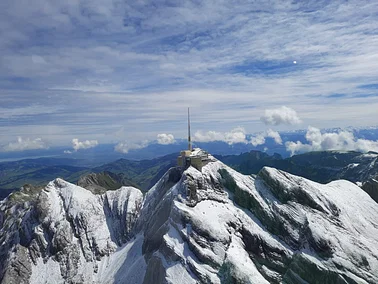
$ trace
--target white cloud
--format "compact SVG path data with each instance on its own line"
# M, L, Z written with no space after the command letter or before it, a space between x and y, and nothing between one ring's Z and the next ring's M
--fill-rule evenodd
M51 105L47 106L40 104L33 103L33 104L27 106L17 107L10 107L8 108L0 107L0 118L7 119L21 117L27 117L40 115L47 114L53 114L63 109L63 107L61 106Z
M241 127L237 127L230 131L225 133L225 142L226 142L231 145L231 144L240 143L247 143L245 131L245 129Z
M265 144L265 139L264 135L260 134L259 135L252 137L250 141L252 145L256 147L257 146Z
M266 142L265 138L268 137L273 138L277 144L282 144L282 140L279 133L270 129L267 131L251 137L249 141L247 139L246 132L244 128L240 127L237 127L228 132L223 132L210 131L206 132L198 131L194 134L194 141L201 142L223 141L231 145L237 143L250 143L254 146L262 145Z
M148 141L144 141L139 144L137 143L129 143L125 141L124 141L117 144L114 149L117 153L118 152L126 154L131 150L140 149L144 148L148 145Z
M268 129L267 131L251 137L250 142L254 147L265 144L267 136L268 137L274 139L275 143L280 145L282 144L282 140L280 135L278 132L271 129Z
M259 119L266 124L271 125L278 125L282 124L293 125L301 123L301 121L296 112L294 109L284 106L282 106L282 107L274 109L269 109L265 110L265 114Z
M202 132L204 131L196 131L194 135L193 140L199 142L205 142L220 141L224 141L224 134L220 132L212 131Z
M74 150L77 151L81 149L87 149L92 148L98 145L98 141L96 140L91 140L79 141L79 139L75 138L73 139L72 140L72 145Z
M198 131L194 134L193 140L199 142L224 141L230 145L237 143L245 143L249 142L246 139L245 129L241 127L237 127L228 132L222 132L210 131L206 132Z
M172 134L168 134L162 133L163 134L158 134L157 136L157 140L158 144L166 145L171 144L175 142L174 136Z
M40 138L32 139L28 138L24 139L22 137L18 137L17 141L15 142L11 142L7 145L2 148L6 152L19 151L30 150L43 149L47 149L48 147L44 141Z
M41 1L21 7L18 1L7 1L7 9L2 9L0 20L2 60L0 72L3 78L0 117L6 120L0 127L0 132L13 136L23 135L47 138L56 144L81 134L96 135L121 128L122 121L134 120L126 125L122 137L108 134L100 138L104 142L122 141L126 139L154 139L162 121L170 121L170 129L180 129L185 118L186 105L196 107L196 123L207 123L208 129L224 132L236 125L247 125L247 119L254 123L248 104L263 114L265 107L274 104L291 106L311 124L323 127L352 125L361 127L374 117L378 108L376 89L360 88L361 85L377 84L376 74L370 71L378 69L378 42L376 32L378 17L368 17L378 12L378 6L368 1L315 1L310 14L306 1L216 1L180 1L173 6L161 1L153 6L143 1L96 1L78 1L50 1L48 7ZM45 30L43 37L47 46L31 35ZM30 97L28 88L31 84L40 90ZM46 126L58 128L57 133L45 131ZM327 98L335 94L343 94L337 100ZM264 131L262 124L254 130ZM122 39L122 44L111 44ZM19 81L12 78L28 78ZM177 137L180 132L171 132ZM82 76L76 76L79 69Z
M346 131L341 131L337 133L321 133L320 129L309 126L305 137L308 142L309 143L305 144L299 141L295 142L291 141L286 142L285 144L287 151L290 151L292 155L299 152L317 151L330 150L346 150L351 151L351 150L364 152L373 151L378 151L378 140L376 141L355 138L353 133Z
M268 131L266 133L266 137L268 137L273 138L276 144L282 145L282 139L280 135L277 131L273 131L272 129L268 129Z
M68 150L64 150L64 154L72 154L72 151Z

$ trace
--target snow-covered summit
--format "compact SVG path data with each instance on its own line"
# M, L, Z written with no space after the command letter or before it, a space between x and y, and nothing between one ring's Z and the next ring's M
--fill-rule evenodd
M352 183L342 180L323 185L266 166L256 177L242 175L213 158L200 171L191 166L184 170L172 167L153 188L143 197L138 189L126 187L100 195L94 195L89 191L59 179L52 182L43 190L32 198L17 203L6 200L0 204L0 240L2 244L1 255L0 275L5 283L10 283L11 276L27 283L45 283L53 280L57 283L273 283L378 283L378 205L361 189Z
M109 191L101 195L94 195L90 191L58 178L50 183L41 191L37 193L12 195L1 203L0 220L0 241L2 245L0 253L0 276L3 283L61 283L65 280L76 283L96 279L94 271L98 270L98 260L116 251L120 245L129 239L131 231L137 218L143 197L142 193L138 189L131 187L123 187L114 191Z
M299 283L304 280L310 283L319 283L320 279L333 283L338 281L364 283L364 281L372 283L377 282L378 261L378 223L376 217L378 213L378 206L368 195L355 185L346 181L339 181L324 185L319 184L267 167L262 170L256 178L238 173L218 161L214 161L203 167L201 172L191 167L186 170L180 182L165 193L163 200L170 205L169 216L160 228L162 241L158 250L154 251L154 266L160 263L166 271L165 278L174 283L178 276L185 277L187 283L205 282L220 283L227 280L238 283L278 283L282 281L289 283ZM158 207L151 216L159 216L162 211L167 215L166 206ZM153 218L153 222L161 224L161 220Z

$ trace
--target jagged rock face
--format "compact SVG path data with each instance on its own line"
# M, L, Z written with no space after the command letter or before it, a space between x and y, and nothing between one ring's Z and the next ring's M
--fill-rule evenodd
M270 156L265 153L253 151L239 155L221 156L218 158L236 170L246 174L256 174L265 166L277 167L277 168L306 178L321 183L327 183L335 180L344 179L356 183L363 189L378 203L378 188L372 187L374 177L378 175L378 153L373 152L363 153L351 151L324 151L310 152L293 156L285 159L276 155ZM362 187L366 183L368 184Z
M197 283L304 283L377 283L378 261L378 206L368 195L355 185L346 181L337 181L324 186L271 168L264 168L256 178L242 175L216 161L204 167L201 173L193 168L187 169L179 183L167 191L159 190L162 186L155 188L144 203L155 202L154 194L165 193L150 215L156 227L152 230L146 229L144 244L144 253L151 255L147 261L147 271L144 283L151 283L155 276L154 271L165 270L165 274L158 272L161 282L152 283Z
M50 184L38 197L34 205L17 205L11 218L3 207L0 217L3 227L1 237L6 239L7 246L0 251L10 253L1 269L8 268L3 277L3 282L16 277L20 283L43 283L48 279L45 275L47 269L57 283L280 283L378 283L378 205L359 187L347 181L338 181L323 185L270 168L265 168L255 177L242 175L214 159L200 171L190 167L182 173L178 168L171 168L156 185L147 193L142 203L142 196L134 189L114 191L98 196L60 180ZM19 230L9 229L12 225Z
M373 200L375 200L378 204L378 175L373 178L369 179L369 180L362 184L361 188L371 196Z
M372 178L378 174L378 153L370 152L363 154L357 155L352 161L352 163L342 169L338 175L340 178L348 177L348 180L356 182L358 181L363 182L361 181L366 181Z
M94 195L89 191L61 180L57 179L35 196L29 196L28 201L13 205L8 199L1 204L1 212L4 220L0 232L0 239L2 246L0 253L1 262L0 273L3 283L64 283L87 283L96 280L93 276L99 265L98 261L114 252L121 245L130 238L131 229L136 222L143 198L142 193L137 189L130 187L123 187L115 191L109 191L102 195Z

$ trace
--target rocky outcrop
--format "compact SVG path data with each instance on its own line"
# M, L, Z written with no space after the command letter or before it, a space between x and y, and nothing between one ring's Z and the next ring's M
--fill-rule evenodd
M370 179L362 184L361 188L367 193L371 196L371 198L377 202L378 204L378 175Z
M143 197L142 193L137 189L130 187L123 187L115 191L109 191L102 195L94 195L89 191L77 186L68 183L60 179L56 179L40 192L29 195L26 202L24 196L13 206L12 195L0 205L4 220L0 233L0 240L3 244L0 254L2 261L0 269L0 278L3 283L26 283L38 281L47 281L51 276L58 283L62 282L71 283L86 283L93 277L84 270L89 269L93 273L98 270L98 261L111 254L121 245L131 238L131 230L137 220ZM49 263L53 265L52 271L46 271Z
M310 152L297 155L284 159L278 155L269 156L265 153L254 151L237 155L219 156L219 159L239 172L246 174L256 174L265 166L274 167L299 176L324 184L335 180L344 179L360 185L367 184L361 188L365 190L374 200L378 202L378 191L372 189L373 181L374 177L378 175L378 153L374 152L363 153L354 151L322 151Z
M99 195L57 179L33 198L10 204L8 199L1 204L0 217L2 243L0 259L7 259L0 266L4 283L12 283L12 278L21 283L43 283L48 279L58 283L302 283L378 283L378 205L359 187L347 181L338 181L323 185L271 168L263 168L256 177L242 175L213 158L201 171L189 166L183 173L180 168L171 168L144 197L137 189L126 187Z
M147 207L154 208L146 219L153 220L147 227L144 233L144 250L147 266L145 283L154 278L155 283L297 283L374 283L378 280L375 273L378 269L377 254L377 222L374 217L378 212L378 208L371 198L354 184L344 181L323 185L270 168L264 168L256 178L242 175L215 161L203 168L202 173L192 168L187 169L178 183L167 191L162 185L153 189L150 196L160 196L160 203ZM360 203L353 202L357 196ZM141 218L145 215L142 209Z

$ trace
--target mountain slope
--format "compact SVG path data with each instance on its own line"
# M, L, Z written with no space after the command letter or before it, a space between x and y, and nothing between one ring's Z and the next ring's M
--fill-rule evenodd
M347 181L337 181L323 185L268 167L263 168L256 177L242 175L213 158L200 172L191 166L182 173L179 168L171 168L146 195L143 201L141 192L134 188L126 187L100 195L94 195L90 191L57 179L41 191L25 192L18 200L9 198L0 203L0 224L1 258L0 275L5 283L11 283L10 279L23 283L44 283L53 280L58 283L278 283L378 283L378 205L359 187Z
M294 174L299 175L318 182L325 183L339 179L346 179L353 182L363 182L378 174L378 154L373 152L367 153L363 153L351 151L347 152L331 151L310 152L293 156L289 158L283 159L278 154L271 156L261 152L255 151L250 152L237 155L215 156L220 160L243 174L256 174L265 166L271 166Z
M98 270L98 260L114 251L130 238L130 233L140 208L143 196L139 190L131 187L123 187L115 191L109 191L102 195L94 195L89 191L59 179L50 183L41 191L27 191L14 193L1 203L0 220L1 229L0 234L1 249L0 254L2 261L0 267L0 276L3 283L62 283L64 278L67 282L77 283L82 281L87 282L92 279L94 271ZM14 194L19 195L14 198Z
M71 161L68 159L58 159L55 160L51 158L49 159L30 159L12 162L0 163L0 199L4 198L11 192L17 190L25 184L32 184L36 186L45 185L54 178L59 177L71 182L76 182L81 175L88 173L89 169L82 167L72 166L62 164Z
M246 174L256 174L265 166L269 166L277 168L296 175L302 176L317 182L326 183L340 179L345 179L361 185L367 183L363 188L378 203L378 187L374 187L374 177L378 175L378 154L373 152L364 153L349 151L350 152L329 151L311 152L293 156L289 158L283 159L278 155L271 156L257 151L253 151L239 155L217 156L220 160L240 172Z
M83 183L86 178L88 183L98 180L100 188L103 184L108 189L114 189L114 178L120 186L125 185L131 185L140 188L145 191L151 188L164 174L169 168L176 165L177 153L149 160L140 160L140 161L121 159L92 169L69 165L72 164L79 164L83 161L72 159L57 159L51 158L29 159L18 161L0 163L0 200L8 196L11 192L19 190L24 184L32 184L36 186L46 185L50 181L58 177L62 178L70 182L76 183L81 178ZM103 172L107 172L111 177L113 185L107 186L101 182L108 183L110 178L104 176ZM97 178L90 178L98 174Z
M155 204L164 191L163 185L149 192L146 200L147 208L157 208L148 214L142 209L140 221L146 224L146 220L151 220L146 226L146 230L153 224L160 229L145 233L145 253L153 253L153 257L148 261L147 273L160 268L165 271L164 279L168 279L172 283L183 277L188 284L196 281L216 283L220 282L241 283L278 283L282 280L286 283L300 283L304 280L310 283L362 283L366 281L373 284L377 281L378 261L377 239L378 228L376 219L378 207L371 198L358 187L346 181L337 181L325 186L270 168L264 168L256 179L239 174L219 162L214 162L203 168L202 174L190 167L186 172L183 180L164 194L161 203ZM230 192L225 191L223 186L227 186ZM359 203L354 202L358 196ZM169 214L166 208L171 208ZM147 245L153 243L152 247Z
M93 172L97 173L106 171L107 172L111 172L117 174L123 174L129 180L138 185L142 190L146 191L152 187L164 174L168 169L176 165L178 153L174 153L172 154L150 160L134 160L120 159L111 163L106 164L102 166L94 168Z
M81 176L77 184L79 186L89 190L94 193L97 194L105 193L108 190L115 190L123 186L131 186L137 188L139 187L136 184L129 180L122 174L116 174L109 172L102 172L98 173L92 173L85 175Z
M372 178L362 184L361 188L366 192L378 203L378 175Z

